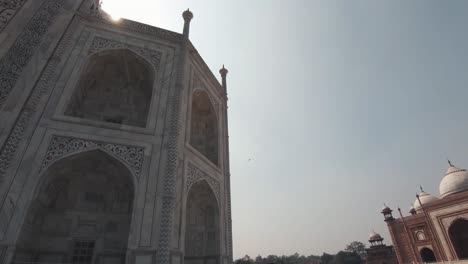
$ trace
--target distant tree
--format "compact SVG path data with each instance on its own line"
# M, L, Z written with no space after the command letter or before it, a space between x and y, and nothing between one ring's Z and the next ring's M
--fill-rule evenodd
M365 249L366 247L364 243L358 241L354 241L352 242L346 246L345 251L350 252L356 253L358 255L362 258L366 256L366 251Z
M333 255L328 254L324 252L320 258L322 264L329 264L333 261L334 257Z
M280 256L274 255L269 255L264 258L259 254L255 259L251 259L250 256L246 255L242 258L238 259L233 262L236 264L320 264L320 256L311 255L309 256L299 255L299 253L297 253L288 256L284 255ZM332 255L329 255L330 259L334 259Z
M258 264L263 264L263 257L262 259L261 255L258 255L255 259L255 263Z
M239 259L233 262L236 264L254 264L254 260L251 259L249 255L245 255L243 258Z
M356 252L344 251L339 251L335 256L333 259L332 264L362 264L362 259L359 254L355 253Z

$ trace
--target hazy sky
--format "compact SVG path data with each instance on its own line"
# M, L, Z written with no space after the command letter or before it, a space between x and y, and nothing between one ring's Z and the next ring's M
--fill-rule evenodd
M373 229L383 235L388 245L391 241L380 211L384 202L394 208L399 204L406 214L421 183L426 191L439 196L438 185L447 168L447 156L457 166L468 168L468 1L394 1L347 1L314 1L244 0L220 1L104 0L104 8L121 16L178 32L183 29L182 11L188 8L195 14L191 24L190 38L211 69L217 73L223 63L228 70L234 256L301 253L306 255L336 252L355 239L365 242Z

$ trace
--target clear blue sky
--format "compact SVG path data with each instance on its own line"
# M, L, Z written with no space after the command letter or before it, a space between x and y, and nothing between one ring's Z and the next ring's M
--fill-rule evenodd
M380 211L384 202L394 208L399 204L406 213L421 183L427 192L438 195L438 185L447 167L447 156L457 166L468 168L468 1L405 1L357 1L310 1L248 0L220 1L104 0L104 7L124 17L179 32L183 28L182 11L189 8L194 12L190 38L211 69L216 73L223 63L230 71L228 75L231 157L234 257L274 254L310 254L335 253L352 240L366 241L372 229L380 233L391 243Z

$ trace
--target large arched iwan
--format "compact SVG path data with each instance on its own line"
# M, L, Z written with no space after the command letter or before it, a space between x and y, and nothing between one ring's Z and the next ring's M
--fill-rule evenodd
M203 155L209 160L216 165L218 165L218 141L219 143L218 134L218 123L216 113L208 94L204 91L200 90L195 90L192 95L191 127L190 134L190 145Z
M154 80L154 70L150 63L132 51L125 49L115 49L113 50L105 50L90 56L82 72L72 97L65 111L65 115L87 119L140 127L145 127L147 120L149 108L151 102L152 88Z
M14 262L41 263L77 263L81 264L104 263L125 263L134 196L134 185L131 173L120 161L103 151L97 149L76 154L60 159L53 164L41 175L41 179L28 210L20 233L14 258Z
M458 259L468 259L468 220L464 219L458 219L453 222L449 228L449 234L451 242L456 252Z
M205 263L216 264L220 263L220 214L217 200L210 186L204 179L193 184L190 189L187 197L186 204L185 229L185 241L184 264L194 264Z

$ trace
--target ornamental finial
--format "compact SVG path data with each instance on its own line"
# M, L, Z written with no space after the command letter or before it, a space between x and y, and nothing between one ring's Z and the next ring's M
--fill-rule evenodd
M193 13L188 9L185 11L184 11L182 15L185 21L188 21L186 20L191 21L189 20L193 19Z
M220 73L222 77L226 77L226 76L228 72L228 70L224 67L224 63L223 65L219 72L220 72Z
M420 188L421 192L424 192L423 188L420 184Z
M447 160L450 167L454 167L453 166L450 160L448 158Z

